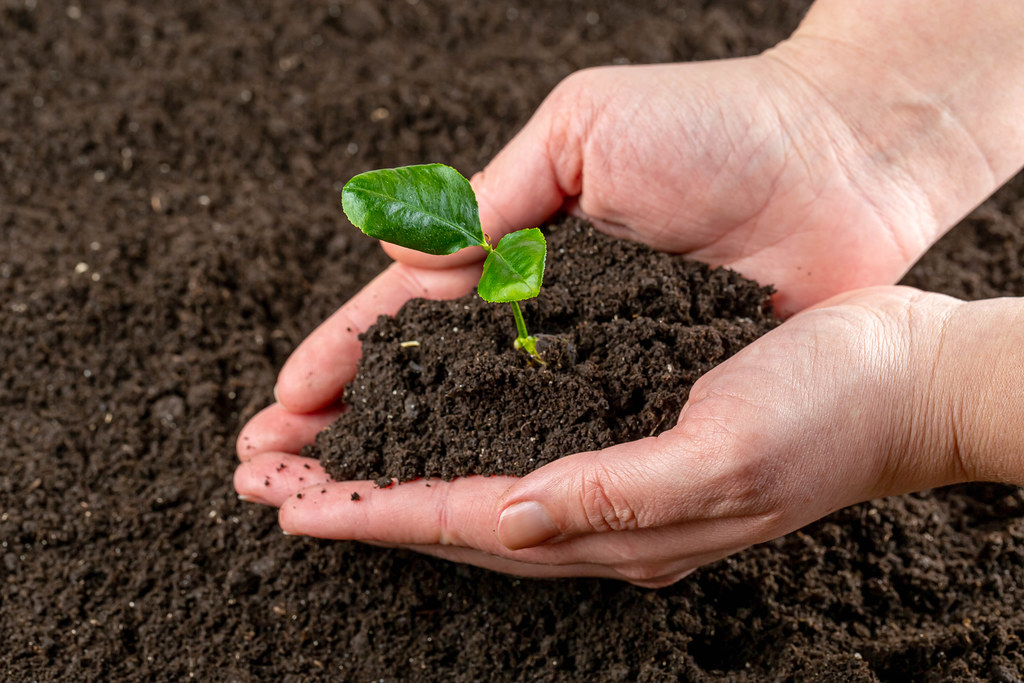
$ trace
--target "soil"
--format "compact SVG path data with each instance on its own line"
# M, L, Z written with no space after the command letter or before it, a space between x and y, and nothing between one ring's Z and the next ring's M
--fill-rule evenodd
M528 329L536 333L544 364L539 366L514 347L515 327L509 307L489 304L473 293L452 301L412 300L393 317L382 317L361 336L363 352L355 380L344 390L348 409L304 454L319 458L335 480L374 479L381 485L423 477L506 474L521 476L557 458L654 435L673 427L693 383L703 374L776 325L769 301L772 291L723 268L715 269L633 243L606 237L578 218L565 218L547 231L548 251L544 285L538 298L522 303Z
M675 586L655 592L599 580L525 581L395 551L280 535L273 511L239 502L232 489L233 439L246 420L270 401L275 373L297 342L386 263L376 247L343 226L335 195L340 182L369 167L444 160L468 174L480 168L522 124L555 82L575 69L597 64L704 59L757 53L792 31L807 2L452 2L203 3L0 1L0 643L0 678L7 680L661 680L1020 680L1024 673L1024 495L1014 486L971 485L876 501L843 510L801 531L706 567ZM930 251L905 279L910 284L963 297L1024 296L1024 176L1017 177Z

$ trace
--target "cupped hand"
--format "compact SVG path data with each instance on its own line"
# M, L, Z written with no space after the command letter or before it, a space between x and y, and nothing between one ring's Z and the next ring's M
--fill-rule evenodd
M359 332L412 297L449 298L471 291L480 270L473 250L435 259L389 247L397 262L312 333L282 368L276 391L279 401L249 422L240 436L236 487L244 497L278 506L286 531L404 546L505 571L542 576L578 575L613 576L652 586L668 583L700 564L788 531L855 500L975 477L1020 482L1019 453L1019 403L1014 384L1017 338L969 372L963 368L973 342L961 338L955 353L942 346L954 301L897 289L862 292L809 309L830 296L859 287L894 282L937 237L1020 167L1024 144L1017 112L1024 97L1019 59L1009 59L1024 14L1013 2L980 9L965 3L875 3L867 14L837 0L817 0L794 38L757 58L665 66L603 68L579 72L555 89L520 133L474 180L484 230L495 240L512 230L536 225L561 208L584 215L608 232L735 270L777 288L776 309L785 316L805 311L699 380L676 428L657 438L565 458L521 479L468 477L450 482L414 482L382 490L367 482L330 482L318 465L296 455L341 409L341 389L354 377ZM961 397L944 405L936 389L936 357L950 354ZM1004 338L1006 313L1019 317L1018 305L1002 303L985 314L991 339ZM962 421L972 425L976 453L965 455ZM990 378L981 389L972 389L981 373Z
M669 584L697 567L748 546L785 534L844 506L866 499L959 481L965 476L949 442L941 389L933 385L943 325L962 302L906 288L877 288L844 295L796 316L702 377L692 390L676 427L657 437L562 458L520 479L469 477L448 482L421 480L381 489L368 482L331 482L316 463L295 454L336 412L296 415L274 405L255 418L239 438L243 462L234 477L241 495L279 507L280 526L289 533L401 546L449 559L527 576L581 575L620 578L648 587Z
M725 265L776 289L775 307L784 317L830 296L859 287L894 283L934 240L949 217L933 204L917 178L925 146L898 132L907 117L897 102L890 113L875 101L865 111L863 83L868 67L858 70L844 63L849 82L823 82L822 62L836 59L834 45L824 52L812 41L793 40L759 57L703 63L598 68L573 74L552 92L525 127L472 182L477 193L483 227L494 243L508 231L537 225L562 208L586 216L605 232L717 265ZM397 262L302 343L279 374L277 399L295 413L317 410L337 400L360 352L356 336L380 315L394 313L409 297L447 298L471 291L477 279L480 250L468 249L451 256L433 257L385 244Z

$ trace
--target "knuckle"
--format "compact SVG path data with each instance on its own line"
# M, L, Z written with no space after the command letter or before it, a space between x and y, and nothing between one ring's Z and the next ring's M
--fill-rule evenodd
M587 91L594 79L597 70L593 68L578 70L565 77L556 85L551 94L552 99L559 101L567 101L571 104L579 95Z
M450 486L438 487L436 506L436 521L435 530L436 536L430 539L434 544L444 546L459 546L464 545L457 530L457 526L454 522L450 502Z
M688 442L691 461L697 477L701 478L704 494L699 501L690 501L699 508L696 515L706 518L721 516L751 516L771 513L783 501L789 486L785 473L787 469L786 454L734 421L723 421L712 403L698 405L688 416L689 420L676 435Z
M596 532L631 530L639 527L636 511L621 491L621 487L615 483L616 474L609 469L597 467L584 469L579 487L580 503L586 520L591 529Z
M728 492L734 512L750 515L768 515L775 508L777 492L781 489L777 469L759 453L734 456L725 471L723 485Z
M573 170L572 176L579 171L580 157L589 130L593 127L595 114L600 108L594 94L605 92L601 84L603 77L601 68L592 68L575 72L562 80L545 99L538 111L537 122L546 129L546 152L556 168Z

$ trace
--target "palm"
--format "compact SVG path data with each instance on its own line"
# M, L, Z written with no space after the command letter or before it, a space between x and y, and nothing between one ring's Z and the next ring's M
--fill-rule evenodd
M698 64L597 70L570 81L544 105L562 107L564 98L576 101L573 117L562 119L564 135L580 140L566 146L578 149L578 187L568 181L566 191L578 190L578 209L613 234L647 243L657 248L730 267L780 290L776 304L785 315L852 287L894 282L927 245L920 227L927 217L917 215L910 200L885 178L857 179L863 162L851 133L838 115L825 116L820 105L812 108L806 84L771 58Z

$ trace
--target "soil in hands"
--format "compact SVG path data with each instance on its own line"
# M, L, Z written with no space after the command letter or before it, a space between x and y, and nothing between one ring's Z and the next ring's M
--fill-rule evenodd
M513 346L515 327L509 306L487 303L473 293L451 301L413 300L392 317L383 317L362 335L363 353L356 378L344 391L349 408L306 452L319 457L336 480L373 479L382 485L426 476L449 479L468 474L524 474L562 456L652 436L674 426L691 386L700 376L778 324L770 309L771 290L724 268L715 269L630 242L605 237L579 218L566 217L550 228L545 284L539 297L524 304L529 331L538 335L546 364L537 366Z

